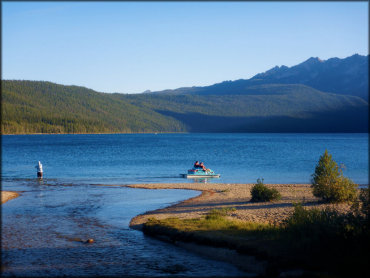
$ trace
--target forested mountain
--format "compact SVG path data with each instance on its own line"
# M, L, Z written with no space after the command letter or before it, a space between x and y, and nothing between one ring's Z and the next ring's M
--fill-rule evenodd
M226 95L178 94L180 95L152 94L130 95L120 96L130 103L137 106L152 109L164 115L171 116L185 124L188 131L195 132L317 132L366 132L368 128L368 103L359 97L340 95L321 92L304 85L292 84L288 85L278 84L267 84L248 88L244 94Z
M91 133L117 133L142 132L185 131L185 125L171 118L144 107L137 107L120 98L115 95L96 92L86 88L74 86L66 86L55 84L49 82L31 81L2 81L2 133Z
M36 133L119 133L142 132L368 132L368 56L354 55L344 59L333 58L323 62L317 58L312 58L294 67L276 67L247 80L227 81L210 86L185 88L138 94L113 94L101 93L83 87L58 85L50 82L6 80L2 82L2 121L1 126L3 134Z
M358 96L368 101L369 97L368 70L369 60L369 56L363 56L356 54L345 59L333 58L323 61L318 58L311 58L301 64L291 67L281 66L277 66L263 73L258 74L250 79L242 79L234 81L226 81L209 86L201 87L189 87L172 90L166 90L152 93L159 94L201 94L205 95L246 94L250 92L249 87L258 85L269 84L301 84L306 85L318 90L325 92L347 95Z
M112 94L100 93L83 87L58 85L50 82L30 81L2 81L2 134L37 133L118 133L141 132L368 132L368 102L358 97L325 93L304 85L290 84L270 84L250 86L240 94L209 95L205 94Z

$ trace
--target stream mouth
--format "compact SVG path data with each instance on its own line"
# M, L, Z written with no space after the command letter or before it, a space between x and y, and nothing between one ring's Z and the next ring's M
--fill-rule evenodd
M138 214L165 207L173 203L197 196L200 192L187 190L153 190L111 186L100 186L69 184L62 184L56 180L39 182L31 179L27 180L18 179L3 186L3 190L16 191L21 192L21 196L2 205L2 261L1 270L3 276L82 276L175 276L244 276L246 273L229 264L204 257L167 243L146 236L141 232L129 228L129 221Z

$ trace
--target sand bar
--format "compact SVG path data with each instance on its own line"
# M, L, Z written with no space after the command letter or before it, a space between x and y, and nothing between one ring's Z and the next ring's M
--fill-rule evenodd
M198 218L203 216L212 209L227 207L232 207L236 209L230 217L236 219L247 221L263 223L279 223L288 217L294 209L294 203L300 202L306 207L311 207L324 208L328 206L333 207L344 212L351 207L347 204L323 204L318 202L318 198L314 197L311 188L309 184L266 184L267 186L275 188L281 193L282 197L280 201L255 203L250 202L251 196L250 191L254 184L239 184L203 183L186 183L166 184L162 183L160 184L142 184L128 185L128 187L135 188L160 189L184 189L197 190L202 191L200 195L163 209L147 212L132 219L130 225L132 228L141 229L142 224L146 222L148 218L155 217L153 218L162 219L170 217L187 218Z
M1 203L3 204L8 201L12 199L16 198L20 195L18 193L9 191L1 191Z

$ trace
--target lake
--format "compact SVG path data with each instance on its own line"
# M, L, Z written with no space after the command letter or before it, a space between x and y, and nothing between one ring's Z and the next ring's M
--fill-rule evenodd
M368 134L118 134L114 135L38 135L2 136L2 189L18 191L22 196L2 205L2 276L83 276L115 275L154 276L243 276L248 275L231 265L194 254L170 244L146 237L140 232L128 228L130 219L141 213L163 207L196 196L200 192L185 190L147 190L113 186L119 184L169 182L194 182L179 176L192 166L195 160L204 161L206 166L221 174L221 178L206 181L228 183L254 183L258 177L264 178L265 183L308 183L320 156L327 148L337 163L345 165L344 174L359 184L368 184ZM44 165L44 180L38 181L35 166L39 159ZM96 241L89 245L82 242L90 237Z
M97 184L119 184L169 182L187 182L179 176L188 170L196 160L203 161L207 167L221 174L221 178L214 181L225 183L254 183L259 178L264 178L265 183L309 183L316 164L320 156L327 149L337 163L345 166L344 174L358 184L368 184L369 161L368 156L368 134L156 134L118 134L114 135L38 135L2 136L2 178L7 182L16 179L35 178L35 166L40 159L44 168L44 178L64 183Z

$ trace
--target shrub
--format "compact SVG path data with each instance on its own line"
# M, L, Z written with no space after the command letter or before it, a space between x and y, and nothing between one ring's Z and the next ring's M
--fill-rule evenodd
M351 211L352 218L356 223L356 229L359 234L366 234L369 240L370 236L370 202L369 197L370 189L368 186L367 188L361 189L360 190L360 194L358 195L358 199L352 204Z
M286 230L291 232L298 233L302 238L302 236L311 238L311 241L319 239L324 236L328 237L332 237L341 231L346 224L343 216L338 213L335 209L329 207L322 210L318 209L319 208L305 209L301 204L297 204L294 206L294 210L291 216L284 221L284 225Z
M251 202L263 202L268 201L277 200L281 199L281 194L275 189L266 187L263 183L263 179L257 179L257 184L256 184L252 187L251 192L252 197Z
M300 204L296 204L292 215L283 221L283 226L288 233L294 234L299 238L305 239L304 241L313 247L314 245L319 246L328 243L328 244L339 241L347 240L349 245L357 242L360 246L368 242L370 234L367 218L362 214L355 214L351 211L344 213L340 213L334 208L328 207L322 210L317 208L306 209Z
M353 210L354 214L362 217L369 220L370 212L370 190L369 185L367 188L361 189L357 200L353 203L352 208L352 212Z
M317 197L322 198L324 201L333 203L337 202L352 201L356 199L356 192L357 184L353 183L349 178L343 176L342 171L334 160L333 161L331 156L326 149L324 153L320 158L317 165L316 164L315 172L312 176L312 181L313 195Z
M329 269L333 272L334 276L329 275L328 277L370 277L368 264L369 260L369 249L370 235L368 223L362 214L354 214L350 211L346 213L342 213L331 207L327 207L323 210L316 208L306 209L300 204L296 204L293 213L283 222L282 226L283 230L280 241L286 243L285 248L290 249L289 251L297 256L306 256L306 260L318 267ZM367 203L363 203L366 191L364 195L359 199L361 212L366 207Z

